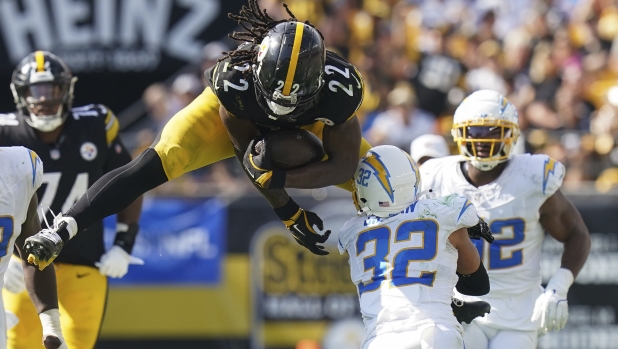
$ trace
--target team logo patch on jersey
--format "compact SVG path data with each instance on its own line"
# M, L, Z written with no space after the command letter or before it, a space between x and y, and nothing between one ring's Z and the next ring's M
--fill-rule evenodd
M549 179L549 175L554 173L555 169L555 160L551 158L549 158L545 161L544 166L543 187L543 194L545 194L547 184Z
M98 151L97 147L91 142L86 142L84 143L83 143L80 149L81 156L87 161L91 161L95 159L97 155Z
M457 219L459 222L459 220L464 213L467 209L469 207L473 205L467 198L463 205L461 210Z
M334 126L334 122L332 120L325 118L318 118L314 119L320 121L329 126Z

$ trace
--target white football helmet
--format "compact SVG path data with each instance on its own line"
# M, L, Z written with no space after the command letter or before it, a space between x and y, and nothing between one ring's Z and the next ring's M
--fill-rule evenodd
M421 179L417 164L406 152L394 146L384 145L371 148L359 162L354 181L354 200L359 212L369 215L384 217L400 212L416 201L421 187Z
M500 163L507 161L520 133L518 123L518 113L514 105L498 92L491 90L480 90L473 93L463 100L456 110L454 116L453 124L451 132L454 140L457 144L461 155L468 159L473 166L485 172L494 168Z

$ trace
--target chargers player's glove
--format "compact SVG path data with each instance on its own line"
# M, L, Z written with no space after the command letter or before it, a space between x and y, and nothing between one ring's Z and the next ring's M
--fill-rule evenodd
M66 342L62 334L60 322L60 315L58 309L50 309L39 314L43 330L43 344L46 349L68 349Z
M491 243L495 240L486 222L479 217L479 223L472 227L467 228L470 239L478 240L481 238L485 239L487 242Z
M114 278L122 278L128 271L129 264L143 264L143 261L133 257L133 262L130 254L132 250L139 228L138 224L134 223L129 225L121 223L117 223L117 232L113 246L101 257L100 261L94 264L99 268L100 275L108 276ZM141 261L141 263L137 262L134 261Z
M245 152L243 159L243 166L250 176L253 182L261 188L272 189L279 189L284 188L285 180L285 171L273 168L271 161L271 150L270 152L271 143L265 138L260 137L252 140Z
M568 317L568 312L567 293L574 280L573 273L569 270L561 267L552 277L548 283L544 293L539 296L536 301L531 321L535 322L540 319L540 331L543 333L554 331L558 331L565 327Z
M71 217L65 217L60 214L54 218L53 227L49 227L30 237L25 240L24 249L28 256L28 262L39 267L42 270L53 262L53 261L59 254L63 247L64 243L63 239L61 235L66 237L66 242L70 239L77 233L78 229L76 221Z
M6 271L4 275L4 288L8 291L13 293L18 294L24 291L25 289L23 270L21 259L15 258L10 258L8 266Z
M322 246L316 244L325 242L328 238L331 232L330 230L326 231L323 235L318 234L313 227L315 226L320 230L324 229L322 221L317 214L302 209L291 199L282 207L275 209L275 212L284 223L298 243L308 249L313 253L317 255L326 255L330 253Z

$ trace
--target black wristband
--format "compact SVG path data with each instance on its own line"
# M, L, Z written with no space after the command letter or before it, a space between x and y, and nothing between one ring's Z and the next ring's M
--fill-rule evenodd
M117 232L115 238L113 245L119 246L129 254L131 254L139 228L139 226L136 222L128 225L128 230L125 232Z
M274 211L279 218L280 220L285 221L290 219L297 213L300 208L298 204L294 202L294 201L291 197L284 206L277 208L275 208Z
M63 221L59 224L58 229L56 232L61 238L64 244L66 244L71 238L69 233L67 229L67 223Z
M286 171L272 168L274 169L270 170L272 171L272 175L268 189L283 189L285 185L286 177Z

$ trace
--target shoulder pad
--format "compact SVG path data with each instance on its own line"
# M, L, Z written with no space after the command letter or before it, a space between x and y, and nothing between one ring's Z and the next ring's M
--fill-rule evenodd
M23 146L12 146L10 147L4 147L0 148L3 154L3 161L10 162L4 168L5 171L12 171L14 175L12 178L16 181L26 181L28 186L36 190L39 188L42 183L43 171L43 163L35 152Z
M454 222L457 229L464 227L472 227L477 224L478 224L479 218L477 211L473 204L466 198L457 194L454 194L450 196L453 197L452 204L454 215Z
M324 122L328 125L340 124L353 117L362 103L364 94L364 83L361 75L354 66L336 54L327 50L326 59L323 92L318 108L326 115L334 119Z
M244 73L249 67L249 63L239 66L235 65L229 58L218 63L213 67L206 71L208 81L211 88L225 109L234 116L238 118L244 119L248 118L247 111L252 110L257 104L251 76Z
M110 145L117 137L119 130L119 122L113 111L106 106L101 104L92 104L81 107L72 108L73 119L78 120L91 118L99 120L103 120L107 144Z
M447 222L457 229L464 227L470 227L476 225L478 222L478 217L476 209L470 201L464 197L457 194L452 194L447 196L431 199L419 200L425 208L424 215L431 216L443 222Z
M543 196L548 197L552 195L561 187L566 170L563 164L544 154L536 154L532 155L528 155L528 163L524 164L525 168L525 172L531 173L534 181L542 193Z
M35 191L41 186L43 178L43 164L38 155L32 150L25 148L28 151L29 161L30 159L32 184Z
M89 104L89 105L78 107L72 108L71 111L72 115L75 120L79 120L83 118L90 118L102 116L106 116L109 110L106 106L99 104Z
M0 126L15 126L19 125L19 121L14 113L9 113L11 114L0 114Z
M343 224L338 235L338 249L341 255L345 252L350 244L354 239L359 231L360 231L359 226L359 222L365 219L367 217L361 217L357 216L350 219Z
M449 156L450 157L437 158L431 159L422 164L419 168L421 175L421 190L424 191L432 189L435 195L440 196L441 194L441 185L443 173L443 169L448 162L449 164L453 157Z

